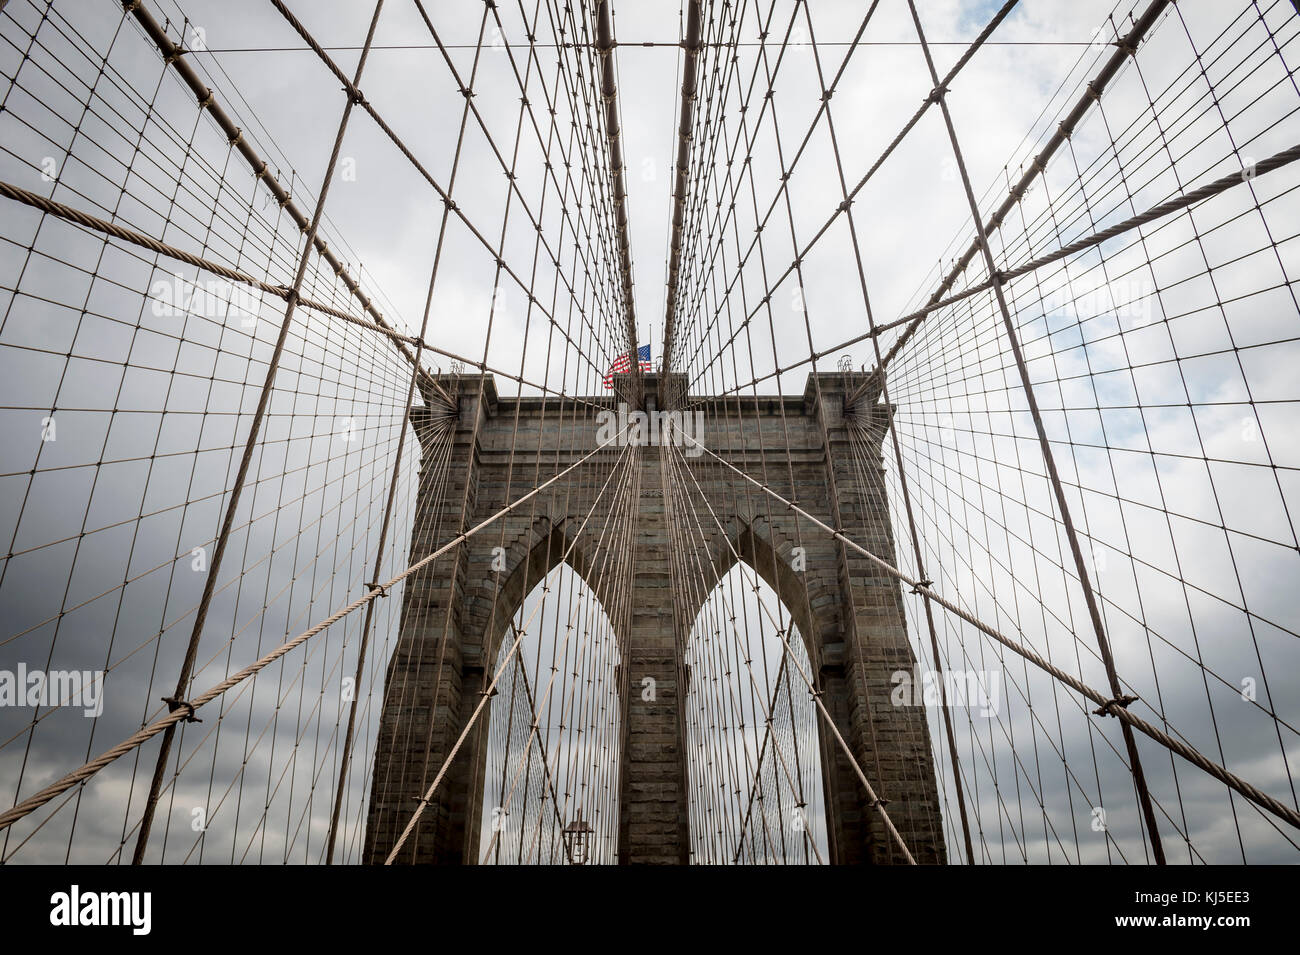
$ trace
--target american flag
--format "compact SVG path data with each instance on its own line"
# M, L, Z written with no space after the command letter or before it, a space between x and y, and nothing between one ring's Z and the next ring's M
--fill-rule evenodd
M616 358L604 377L604 387L612 388L615 374L628 372L630 368L629 353L623 353ZM636 353L640 370L647 372L651 370L651 361L650 344L639 346Z

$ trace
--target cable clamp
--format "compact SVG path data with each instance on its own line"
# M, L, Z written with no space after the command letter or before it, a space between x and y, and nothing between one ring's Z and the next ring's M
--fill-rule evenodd
M916 582L916 585L912 588L911 593L919 595L921 593L920 588L924 587L928 589L933 587L935 581L928 579L923 579Z
M930 104L937 102L940 98L944 96L949 88L945 85L941 84L935 87L926 98L925 103Z
M385 598L389 597L387 585L381 584L377 582L370 582L364 585L371 590L378 590L380 597Z
M1127 695L1114 698L1109 700L1096 710L1093 711L1095 715L1116 715L1113 708L1118 707L1125 709L1133 702L1137 701L1139 697L1131 695Z
M169 706L169 712L175 712L179 709L183 709L187 712L183 718L183 722L201 722L203 721L195 716L195 708L191 702L176 698L170 697L165 697L161 700Z

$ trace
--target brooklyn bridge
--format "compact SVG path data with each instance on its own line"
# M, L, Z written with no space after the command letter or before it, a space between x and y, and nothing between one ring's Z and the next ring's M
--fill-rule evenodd
M1300 417L1300 85L1300 10L1289 0L1130 0L1018 5L1016 0L372 0L0 0L0 539L0 860L7 863L616 864L1183 864L1300 862Z

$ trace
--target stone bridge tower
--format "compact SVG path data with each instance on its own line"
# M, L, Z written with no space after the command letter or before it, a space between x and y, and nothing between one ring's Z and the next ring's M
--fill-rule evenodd
M389 662L365 839L365 861L382 864L482 695L511 619L523 598L567 555L608 608L591 569L601 559L599 514L577 535L600 487L579 469L413 576L405 591L399 646ZM740 477L718 467L701 469L701 487L725 527L707 542L719 576L741 555L779 594L804 638L823 701L919 863L943 863L946 853L925 710L891 704L892 674L913 668L899 583L788 512ZM683 701L685 676L678 653L696 615L672 608L663 460L669 448L637 448L638 506L632 554L630 619L613 620L631 688L652 676L658 689L654 703L624 692L619 861L684 865L689 859ZM703 400L705 447L751 475L765 474L770 488L831 525L834 520L826 467L834 467L840 524L869 550L893 562L894 543L885 501L879 449L891 416L864 374L835 372L810 376L802 396L718 397ZM411 556L414 561L460 532L462 500L470 502L464 523L470 527L577 461L596 446L595 409L557 397L500 398L489 375L440 378L459 405L440 425L455 430L445 478L435 485L422 479ZM408 863L474 863L479 845L485 732L471 732L397 861ZM819 722L830 861L843 864L900 862L843 751ZM850 420L866 424L873 464L865 478L850 452ZM644 381L650 411L661 382L650 374ZM423 443L434 423L417 415L412 422ZM492 570L493 547L505 547L505 569ZM803 570L794 570L791 551L803 547Z

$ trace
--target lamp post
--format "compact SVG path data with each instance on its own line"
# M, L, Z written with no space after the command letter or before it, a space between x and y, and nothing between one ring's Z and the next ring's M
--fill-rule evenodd
M587 864L590 847L589 842L590 837L595 831L583 818L581 808L574 819L563 829L563 836L571 864L578 865L583 865Z

